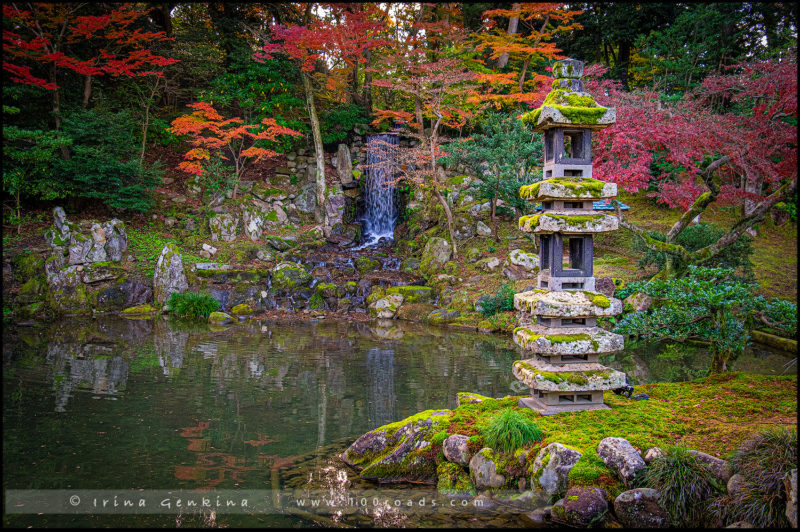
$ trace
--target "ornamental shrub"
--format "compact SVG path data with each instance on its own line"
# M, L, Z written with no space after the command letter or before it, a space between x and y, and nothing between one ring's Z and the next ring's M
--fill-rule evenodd
M507 282L499 288L495 295L481 302L481 306L480 313L487 317L492 316L498 312L514 310L514 298L515 292Z

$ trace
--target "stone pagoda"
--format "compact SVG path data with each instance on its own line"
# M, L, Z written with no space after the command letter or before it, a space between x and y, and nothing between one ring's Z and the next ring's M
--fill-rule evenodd
M600 107L584 89L582 80L583 62L566 59L554 66L555 82L542 107L523 115L523 120L545 135L543 180L520 189L521 198L541 203L541 213L519 218L520 230L538 235L541 271L537 281L538 288L515 295L514 304L519 313L521 326L514 330L514 341L528 358L514 362L513 375L531 389L531 398L521 399L520 404L547 415L570 411L610 408L603 403L603 391L626 387L625 374L598 364L599 355L623 350L623 337L597 327L597 318L613 316L622 312L622 301L595 292L595 279L593 275L593 236L598 233L616 230L619 226L617 217L593 210L593 201L616 197L617 185L593 179L591 160L591 132L614 124L616 109Z

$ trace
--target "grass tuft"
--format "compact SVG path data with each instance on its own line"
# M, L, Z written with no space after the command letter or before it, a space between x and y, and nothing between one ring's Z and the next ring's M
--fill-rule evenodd
M515 409L505 408L498 414L490 418L481 431L486 445L493 449L501 449L506 452L511 452L525 445L543 440L543 433L534 422L528 419Z
M168 306L174 314L181 316L192 317L206 317L219 308L219 302L208 294L193 292L186 292L182 293L172 293L167 303Z
M660 502L669 514L673 526L687 527L702 526L708 521L708 511L703 501L721 492L722 488L707 465L701 462L686 449L679 447L668 447L665 451L665 456L655 459L639 479L642 486L659 490L660 494Z

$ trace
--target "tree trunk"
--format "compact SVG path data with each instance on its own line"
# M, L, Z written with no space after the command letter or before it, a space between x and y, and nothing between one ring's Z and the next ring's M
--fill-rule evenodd
M315 218L318 223L325 222L324 209L325 194L326 186L323 145L321 138L320 126L315 107L313 91L309 74L304 71L301 74L310 119L315 152L316 168L316 191L317 207L315 210Z
M60 102L60 90L58 88L52 91L52 109L54 117L56 131L61 129ZM70 155L69 148L64 145L60 146L61 155L63 160L70 160ZM56 83L56 67L55 63L51 63L50 70L50 80L52 83Z
M92 77L91 75L85 76L83 94L82 108L87 109L91 93Z
M420 137L420 142L422 142L424 138L425 133L422 110L422 102L418 95L414 95L415 112L415 116L418 123L418 130Z
M366 60L364 73L365 79L362 88L362 100L367 116L372 116L372 97L371 92L372 76L372 72L370 71L372 54L370 49L366 49L364 52L364 56Z
M617 68L617 72L620 80L625 91L629 90L628 81L628 75L631 50L631 43L622 41L619 46L619 50Z
M453 215L445 198L441 194L438 188L434 186L434 194L444 209L448 226L448 230L453 253L453 259L455 260L457 256L457 250L456 241L453 228Z
M512 35L516 34L518 29L519 17L517 16L509 19L509 22L507 32L508 35ZM501 69L505 67L507 63L509 58L509 53L505 52L498 58L496 66L497 69ZM519 3L514 3L512 6L512 10L519 10L521 6Z
M532 58L532 56L528 56L525 60L521 71L518 83L518 88L519 92L523 92L523 88L525 80L526 74L527 69Z

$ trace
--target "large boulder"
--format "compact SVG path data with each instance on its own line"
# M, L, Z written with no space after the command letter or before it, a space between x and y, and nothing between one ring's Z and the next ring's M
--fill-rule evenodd
M93 244L86 258L88 262L105 262L108 258L105 250L106 240L105 232L101 225L97 223L93 223L90 230L91 237Z
M73 230L73 224L67 221L65 212L62 207L58 206L53 209L54 224L45 233L45 239L48 244L55 248L66 248L70 241Z
M505 482L505 477L501 474L497 472L497 466L495 462L495 458L490 448L483 448L471 458L469 465L471 481L472 480L477 489L497 488L501 487Z
M469 464L472 456L468 449L468 437L460 434L453 434L446 438L442 445L443 454L448 461L465 466Z
M475 234L475 230L473 226L473 222L466 216L456 216L453 221L454 235L457 239L464 239L473 237Z
M308 214L313 213L316 207L316 192L315 183L310 183L302 187L302 188L293 201L294 204L298 211Z
M299 287L307 287L312 278L311 274L300 264L292 262L281 262L271 269L272 286L274 290L281 292L289 292L293 291Z
M155 267L153 282L153 291L154 299L157 303L162 304L169 298L171 294L177 292L179 293L188 290L188 285L182 261L182 257L178 249L173 244L167 243L163 249L159 257Z
M515 249L510 252L509 257L509 261L511 264L523 267L526 271L531 272L540 268L539 258L535 255L526 252L520 249Z
M586 528L597 523L609 511L605 489L595 487L581 486L568 489L564 497L552 506L551 513L553 520L573 527Z
M224 213L218 213L209 218L209 225L211 233L211 241L234 241L237 235L237 229L239 222L239 218L235 215Z
M636 292L624 299L623 304L630 304L633 310L639 312L644 311L648 309L652 306L653 302L653 298L644 293Z
M578 462L582 454L576 450L570 449L559 443L551 443L539 451L532 467L533 471L532 479L534 486L538 486L550 496L563 493L567 490L569 483L568 475L573 466Z
M602 294L608 297L612 297L615 293L616 287L612 278L610 277L601 277L596 279L595 288L595 292Z
M338 144L336 167L340 182L346 187L350 186L353 182L353 168L350 151L346 144Z
M323 231L326 237L330 236L334 227L338 224L342 224L347 200L344 194L338 193L340 194L332 194L327 197L324 204L325 218L325 223L323 226Z
M441 272L442 266L450 260L452 253L452 246L444 239L437 237L433 237L429 239L424 248L420 264L420 271L426 276L431 276Z
M397 314L398 310L403 303L404 297L399 294L391 294L373 301L368 307L370 314L378 318L387 319L394 318Z
M707 466L713 475L722 485L726 485L733 474L730 464L726 461L696 450L688 450L689 454L693 455L700 462Z
M88 257L93 245L93 240L85 235L75 232L70 235L68 250L68 264L73 265L88 263Z
M649 488L638 488L621 493L614 501L614 510L618 520L626 527L633 528L670 528L670 522L668 513L659 503L660 491Z
M626 486L630 486L638 470L644 469L646 465L639 453L625 438L607 437L600 442L597 449L597 454L604 462L606 466L617 474Z
M125 252L128 247L128 241L124 222L115 218L103 224L106 240L105 249L109 260L114 261L121 261Z
M382 426L360 437L340 456L344 462L358 470L361 478L385 483L408 482L435 484L437 467L432 447L433 436L447 427L450 421L450 410L428 410L415 415L401 422Z

